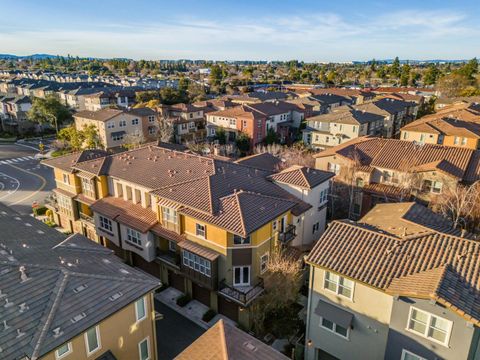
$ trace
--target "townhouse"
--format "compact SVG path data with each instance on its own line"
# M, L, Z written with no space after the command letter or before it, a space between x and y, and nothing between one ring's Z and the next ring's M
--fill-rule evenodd
M380 115L359 110L354 107L347 106L343 106L330 113L315 116L307 119L307 126L302 132L302 137L305 144L317 150L321 150L344 143L358 137L369 135L379 136L383 133L384 121L384 117Z
M55 212L55 222L75 232L82 232L92 239L112 249L128 262L158 277L166 284L245 326L250 326L250 305L263 291L263 277L271 252L285 248L294 248L301 253L319 238L324 229L328 190L333 173L300 167L288 168L278 174L248 166L171 150L158 146L149 145L114 155L91 151L45 160L44 164L53 168L57 187L54 191L56 199L50 206Z
M105 149L117 148L129 143L133 137L137 137L143 141L152 140L156 138L158 129L158 122L156 112L148 108L136 108L128 110L109 108L105 108L97 111L81 111L74 114L75 128L81 130L86 126L94 125L97 129L100 143L99 145Z
M0 96L0 122L2 131L4 131L16 134L23 134L30 131L33 131L36 127L34 123L28 120L27 113L30 109L32 105L30 98L26 96L14 96L7 95L3 96Z
M471 108L442 110L434 114L425 116L401 128L401 139L411 141L415 141L421 143L443 144L448 146L461 147L465 147L473 149L478 149L480 145L479 141L480 129L480 111L470 107Z
M28 359L59 360L125 359L140 360L157 359L155 316L153 293L161 285L158 279L123 263L112 251L92 242L80 234L67 236L29 216L19 214L0 203L0 274L1 278L0 295L2 303L0 310L1 327L0 346L0 358L5 360Z
M331 223L306 260L310 267L305 359L364 359L435 360L477 359L480 355L480 273L477 268L480 261L480 243L468 235L454 229L451 223L421 205L414 203L378 204L358 222L347 220L335 221Z
M480 152L472 149L451 147L434 144L420 144L401 140L370 137L362 137L326 150L315 155L317 169L336 172L335 183L340 187L346 187L354 190L351 216L357 218L363 215L375 204L383 202L392 202L412 199L427 203L442 195L443 191L454 188L458 183L469 184L473 183L479 179L480 173L479 162Z

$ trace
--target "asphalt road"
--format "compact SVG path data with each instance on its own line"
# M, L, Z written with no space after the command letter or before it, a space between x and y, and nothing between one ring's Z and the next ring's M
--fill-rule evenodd
M157 342L158 352L158 359L167 360L173 359L205 332L205 330L187 318L155 299L155 310L163 315L163 319L156 321Z
M55 184L52 170L40 164L40 160L33 158L39 152L30 146L12 144L0 144L0 202L11 207L16 211L22 214L30 214L32 211L31 205L35 200L41 204L55 186Z

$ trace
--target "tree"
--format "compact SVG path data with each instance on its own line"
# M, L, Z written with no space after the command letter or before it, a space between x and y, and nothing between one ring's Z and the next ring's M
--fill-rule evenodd
M291 313L292 306L295 310L295 305L302 283L302 276L303 272L300 261L288 256L281 249L276 249L272 254L268 262L266 271L263 276L264 282L264 294L256 301L252 304L252 317L254 330L257 335L262 335L268 332L271 332L278 337L293 335L302 324L298 321L298 310L293 312L296 316L284 316Z
M246 154L250 152L251 142L251 140L247 133L242 132L237 136L236 141L236 145L241 154L241 156L245 156Z
M50 95L45 98L39 98L37 97L33 98L32 105L31 109L28 111L27 116L31 121L42 124L50 124L55 127L57 133L58 135L58 126L71 119L71 113L68 108L64 105L53 95Z

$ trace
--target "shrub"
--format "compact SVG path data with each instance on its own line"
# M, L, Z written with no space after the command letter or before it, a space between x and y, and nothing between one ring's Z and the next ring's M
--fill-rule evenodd
M40 207L33 208L33 214L36 216L38 216L46 214L47 210L48 209L44 206L38 206Z
M177 305L181 307L183 307L188 304L191 300L190 296L186 295L180 295L176 300Z
M210 309L203 314L202 319L203 321L208 323L211 320L215 317L216 313L214 310Z

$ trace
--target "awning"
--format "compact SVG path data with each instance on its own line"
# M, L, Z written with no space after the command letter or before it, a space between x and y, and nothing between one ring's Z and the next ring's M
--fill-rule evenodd
M177 244L179 247L185 250L195 254L208 260L212 261L219 257L221 255L213 250L212 250L188 240L183 240Z
M111 137L120 136L124 135L127 133L124 131L120 131L116 132L113 132L111 133Z
M319 300L318 304L314 312L318 315L345 328L350 328L352 323L353 318L353 314L331 304L321 300Z

